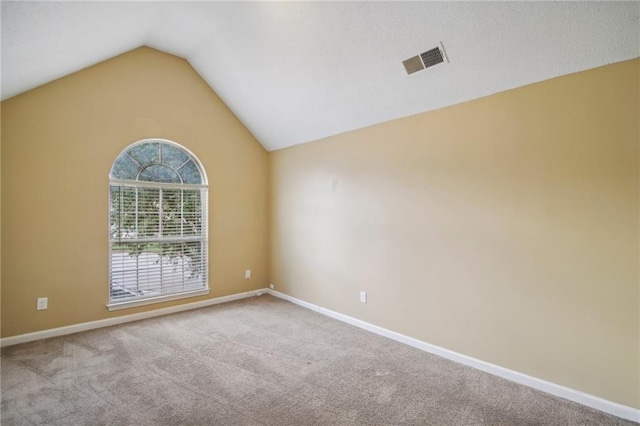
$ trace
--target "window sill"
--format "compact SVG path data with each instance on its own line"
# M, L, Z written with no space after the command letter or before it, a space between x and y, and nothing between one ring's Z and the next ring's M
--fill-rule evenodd
M209 295L210 289L206 289L198 290L153 297L148 298L131 300L119 302L114 302L107 304L108 311L113 311L130 308L159 303L169 301L205 295Z

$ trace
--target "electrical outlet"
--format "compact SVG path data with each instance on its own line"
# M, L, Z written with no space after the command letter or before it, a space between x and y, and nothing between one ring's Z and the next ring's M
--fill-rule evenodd
M245 279L247 279L251 278L251 270L246 270L245 273Z
M272 283L271 282L269 286L271 290L274 290L275 289L275 285Z
M363 303L367 303L367 292L365 291L361 291L360 294L360 301Z
M47 297L43 297L41 298L37 298L37 310L46 310L48 307L48 299Z

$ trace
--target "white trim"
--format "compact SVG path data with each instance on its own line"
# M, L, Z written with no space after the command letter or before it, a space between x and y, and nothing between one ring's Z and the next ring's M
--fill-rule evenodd
M530 387L595 409L616 416L633 421L640 422L640 410L573 389L537 378L493 364L437 346L419 340L363 321L352 317L329 310L274 290L266 289L265 292L279 298L301 306L327 316L391 339L442 357Z
M168 301L176 300L204 295L208 295L210 291L208 287L204 289L164 295L153 297L149 297L141 299L128 300L119 302L114 302L107 304L108 311L114 311L152 304L160 303Z
M173 183L169 183L150 181L138 181L119 179L110 179L109 183L114 185L132 187L148 187L170 189L207 189L209 185L205 184L195 184Z
M219 297L206 300L173 306L140 313L133 314L67 326L13 336L0 339L0 347L4 347L38 340L80 332L155 317L210 306L255 296L259 296L266 293L266 289L260 289L241 293Z

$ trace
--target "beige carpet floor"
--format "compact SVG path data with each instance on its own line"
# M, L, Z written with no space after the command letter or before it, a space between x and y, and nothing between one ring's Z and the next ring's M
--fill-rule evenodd
M18 425L628 425L632 423L432 355L340 322L278 299L267 295L138 322L3 348L1 369L1 420L3 426Z

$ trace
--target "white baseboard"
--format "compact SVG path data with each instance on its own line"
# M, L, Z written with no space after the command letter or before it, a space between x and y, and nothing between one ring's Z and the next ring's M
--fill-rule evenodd
M556 384L470 357L453 351L412 338L343 314L332 311L304 301L274 290L268 289L267 293L322 314L377 334L422 350L442 357L533 388L595 409L612 415L640 423L640 410L617 403L589 394L560 385Z
M59 336L90 330L145 319L170 314L209 306L260 295L266 293L267 289L260 289L251 291L184 304L133 314L61 327L13 336L0 339L0 347L3 347Z

